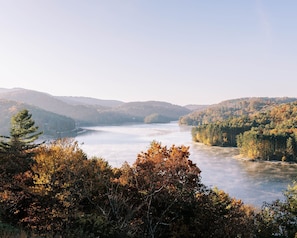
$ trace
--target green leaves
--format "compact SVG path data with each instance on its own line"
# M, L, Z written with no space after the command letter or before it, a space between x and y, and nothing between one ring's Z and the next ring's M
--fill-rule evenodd
M38 139L38 137L43 133L41 132L36 132L38 131L38 127L36 126L31 114L27 111L29 110L24 109L17 114L11 118L11 122L10 137L25 143L31 143Z
M36 144L32 143L43 133L38 131L38 127L36 126L31 114L25 109L14 115L11 119L11 127L9 136L1 136L0 147L0 173L3 173L3 177L11 179L11 175L25 172L30 169L31 164L33 161L33 154L34 154L32 149L36 148L40 144Z

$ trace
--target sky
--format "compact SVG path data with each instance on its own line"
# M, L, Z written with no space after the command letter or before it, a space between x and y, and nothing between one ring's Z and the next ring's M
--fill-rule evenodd
M104 99L120 100L126 102L156 100L180 105L195 104L211 104L230 99L245 97L297 97L297 1L293 0L282 1L276 0L251 0L245 1L229 0L111 0L0 0L0 88L11 88L20 87L48 93L57 96L83 96Z

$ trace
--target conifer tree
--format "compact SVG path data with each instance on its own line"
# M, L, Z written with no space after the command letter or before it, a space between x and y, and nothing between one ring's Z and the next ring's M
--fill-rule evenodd
M6 172L15 174L16 173L27 171L32 161L32 155L33 157L32 149L36 148L40 144L34 143L43 132L38 132L38 128L32 118L32 113L31 115L27 109L22 110L11 118L10 136L1 136L0 147L0 164L3 170L3 165Z

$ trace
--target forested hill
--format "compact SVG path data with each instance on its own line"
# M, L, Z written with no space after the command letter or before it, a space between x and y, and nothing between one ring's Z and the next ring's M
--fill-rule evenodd
M95 123L97 119L98 115L97 110L102 110L106 107L99 105L95 107L88 106L84 105L72 105L65 102L49 94L41 92L31 90L23 89L15 89L4 92L0 93L0 98L17 102L19 102L34 106L50 112L69 117L75 120L77 123L82 124Z
M5 136L9 134L10 122L11 117L18 112L23 109L28 109L30 113L31 113L36 125L39 127L39 130L44 132L44 135L56 137L67 136L75 134L76 130L76 126L74 120L68 117L47 111L37 107L30 105L13 101L8 100L0 99L0 112L1 116L0 121L0 135L5 135Z
M77 127L84 126L110 125L128 123L164 123L177 120L182 116L188 114L191 110L181 106L172 104L165 102L152 101L144 102L132 102L126 103L115 100L103 100L94 98L82 97L58 97L46 93L19 88L11 89L6 89L0 88L0 104L9 101L13 104L17 105L20 104L30 106L31 110L43 110L43 112L54 113L50 115L58 115L65 119L71 119ZM2 125L3 131L8 130L9 124L7 120L3 118L0 118L0 125ZM37 114L33 119L37 121L40 120L41 114ZM59 131L62 129L58 125L56 129L52 128L52 130ZM54 121L53 117L49 117L53 119L51 122L54 126ZM65 130L71 129L65 126ZM2 115L5 113L0 111Z
M200 125L193 128L192 132L194 140L208 145L225 146L238 146L241 154L247 158L269 160L277 160L297 162L297 101L294 102L271 106L265 110L251 113L253 114L230 118L223 121L219 121L207 124Z
M218 104L211 105L203 109L196 110L187 115L183 116L179 119L180 124L189 125L200 125L223 121L229 118L234 117L239 117L245 115L252 115L261 111L264 112L270 108L276 105L297 101L297 98L291 98L285 97L279 98L257 97L250 98L245 98L235 99L224 101Z
M145 102L132 102L123 104L113 109L116 112L121 112L125 114L129 114L132 115L137 118L143 118L144 122L148 123L161 122L167 122L177 120L182 116L187 114L191 111L190 110L184 107L176 105L171 104L166 102L152 101L149 101Z

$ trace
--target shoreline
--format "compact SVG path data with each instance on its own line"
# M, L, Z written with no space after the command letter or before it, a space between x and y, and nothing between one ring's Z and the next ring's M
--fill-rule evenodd
M238 160L251 162L262 163L264 163L279 164L284 165L297 165L297 162L287 161L271 160L254 159L248 158L242 155L243 154L239 154L234 156L233 157L233 158Z

